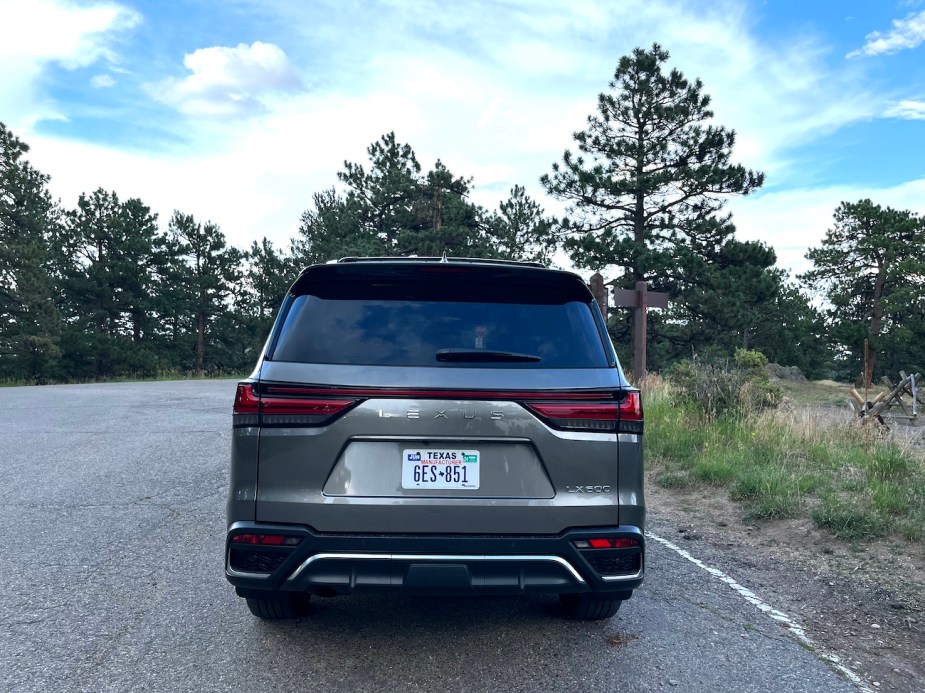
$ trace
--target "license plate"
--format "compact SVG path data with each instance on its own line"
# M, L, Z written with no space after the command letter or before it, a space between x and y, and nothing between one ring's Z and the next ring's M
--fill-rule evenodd
M404 449L402 455L402 489L479 489L479 471L480 455L478 450L444 449Z

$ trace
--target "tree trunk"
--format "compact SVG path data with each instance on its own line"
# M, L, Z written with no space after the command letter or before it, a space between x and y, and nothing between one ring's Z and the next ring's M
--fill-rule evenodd
M138 345L141 343L142 335L142 323L144 319L144 312L137 310L133 312L133 344Z
M199 311L197 315L197 324L198 330L196 354L196 365L197 371L200 375L204 374L205 335L206 321L206 316L204 311Z
M886 280L886 268L883 258L877 258L878 269L875 281L870 328L870 337L872 344L864 371L865 386L869 388L873 380L877 359L878 338L880 333L884 313L882 304Z
M645 248L645 193L643 189L645 136L643 123L639 123L637 129L637 143L638 147L635 170L636 180L635 205L633 216L634 241L637 248ZM633 360L634 368L633 377L637 385L644 376L645 365L645 309L637 307L634 311L634 316L631 326L630 339L634 349ZM633 288L638 290L639 282L645 282L646 268L641 266L637 256L631 268L634 282ZM643 353L636 353L641 349Z

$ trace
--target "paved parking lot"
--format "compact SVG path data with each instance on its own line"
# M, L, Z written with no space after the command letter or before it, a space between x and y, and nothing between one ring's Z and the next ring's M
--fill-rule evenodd
M309 618L283 623L265 623L253 618L223 578L222 554L233 381L183 381L0 389L0 443L2 555L0 576L5 592L0 608L0 691L86 691L508 690L854 691L815 655L719 581L656 542L650 542L647 583L610 623L574 623L557 618L554 597L502 599L347 597L316 601ZM653 526L658 527L658 508L651 508Z

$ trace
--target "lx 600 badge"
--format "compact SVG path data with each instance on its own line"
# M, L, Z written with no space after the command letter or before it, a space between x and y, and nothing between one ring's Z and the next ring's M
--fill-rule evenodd
M567 484L566 489L568 493L608 493L612 490L610 485L588 485L568 486Z

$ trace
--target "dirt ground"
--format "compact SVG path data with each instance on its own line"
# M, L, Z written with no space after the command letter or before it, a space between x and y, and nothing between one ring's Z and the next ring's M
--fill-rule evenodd
M647 486L647 503L651 513L669 524L675 536L665 537L702 558L711 560L774 607L797 619L821 651L841 657L842 663L863 678L870 690L925 692L925 545L892 538L858 545L849 544L815 528L810 520L790 520L754 525L743 522L740 508L728 498L728 490L708 487L691 490L663 489L650 480Z

